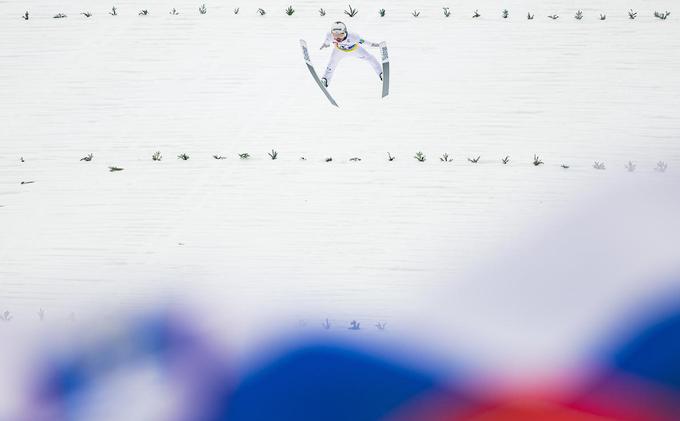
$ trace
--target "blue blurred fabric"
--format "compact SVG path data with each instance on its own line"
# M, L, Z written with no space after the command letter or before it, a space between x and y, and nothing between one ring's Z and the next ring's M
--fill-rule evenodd
M383 359L346 348L322 345L310 345L292 351L281 356L247 377L225 401L226 406L219 416L219 420L321 420L332 421L351 420L358 421L379 419L393 411L402 404L423 393L437 388L437 380L427 375L390 363Z

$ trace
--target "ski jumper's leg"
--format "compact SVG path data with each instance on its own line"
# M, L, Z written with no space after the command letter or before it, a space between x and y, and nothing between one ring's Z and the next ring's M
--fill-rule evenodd
M382 73L382 67L379 61L362 46L360 46L356 52L357 56L356 57L369 62L378 76Z
M340 52L337 48L333 48L328 64L324 73L323 78L325 78L329 84L333 76L335 69L340 61L348 53Z

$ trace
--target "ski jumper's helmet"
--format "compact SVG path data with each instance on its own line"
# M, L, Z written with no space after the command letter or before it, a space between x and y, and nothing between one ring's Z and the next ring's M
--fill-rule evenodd
M331 33L335 35L336 34L347 34L347 30L346 26L343 22L337 21L332 25L331 29Z

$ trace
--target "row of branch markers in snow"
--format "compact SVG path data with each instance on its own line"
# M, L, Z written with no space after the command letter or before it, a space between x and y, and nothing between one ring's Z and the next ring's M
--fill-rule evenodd
M668 164L664 161L658 161L655 167L649 167L657 172L665 172L668 168ZM437 158L443 163L453 163L455 158L446 152ZM629 161L621 167L630 172L636 171L638 164L632 161ZM428 160L426 155L421 152L417 152L412 158L422 163ZM607 168L604 161L594 161L592 167L597 170L604 170ZM533 160L529 162L534 166L540 166L545 164L538 155L534 155ZM267 154L269 160L275 160L279 159L279 153L273 150ZM481 155L474 157L467 157L466 161L473 164L479 163L481 159ZM503 165L507 165L513 162L508 155L497 161ZM249 160L253 157L248 153L238 153L239 160ZM156 152L151 157L152 161L161 161L163 157L160 152ZM88 154L87 156L80 158L80 161L91 162L94 158L94 154ZM178 160L186 161L190 159L189 154L181 154L176 156ZM226 160L226 156L216 154L211 157L216 160ZM389 162L396 160L396 157L387 152L386 160ZM347 161L354 162L361 162L363 159L359 157L352 157ZM116 166L109 166L111 172L120 171L124 169ZM563 162L559 166L564 169L568 169L572 166ZM328 163L335 161L331 157L327 157L323 160ZM307 157L301 156L299 161L308 161ZM23 157L19 159L23 163L27 161ZM22 182L23 185L31 182Z
M666 20L671 14L669 11L655 11L648 16L662 20ZM510 11L504 8L499 15L492 15L497 16L503 19L510 19ZM638 16L638 12L631 9L627 11L628 20L635 20ZM344 14L350 17L358 15L358 9L353 9L350 5L350 10L344 10ZM447 18L453 16L454 14L449 7L443 7L443 16ZM291 5L282 12L291 17L296 11ZM577 10L573 18L577 20L582 20L585 16L581 10ZM208 8L204 4L198 8L198 14L207 14ZM149 9L141 9L136 13L140 16L145 16L150 15ZM409 14L416 18L421 17L421 10L415 9ZM263 8L258 8L255 12L256 15L265 16L267 13ZM472 18L480 18L482 15L477 8L471 15ZM595 17L599 20L606 20L607 14L601 12ZM94 16L94 14L88 11L84 11L79 14L87 18ZM118 16L118 9L114 6L108 14L114 16ZM380 17L385 17L387 13L385 9L380 9L376 15ZM554 20L560 19L560 15L554 13L546 17ZM52 16L54 18L65 18L68 16L62 12ZM534 20L535 14L527 11L526 18L530 20ZM327 11L322 8L317 11L320 16L326 16ZM174 8L168 12L171 15L178 15L181 13ZM27 10L21 17L25 20L29 20L30 15ZM235 8L232 12L236 15L240 13L240 8Z
M320 327L326 330L333 330L338 324L340 329L355 330L362 330L360 322L353 320L349 322L339 323L337 320L332 323L327 317L323 322L319 322L318 326L313 323L312 327ZM5 310L0 313L0 322L10 322L14 320L14 315L9 310ZM37 319L42 322L47 320L46 315L46 311L41 307L37 313L36 311ZM386 329L387 323L388 322L378 321L373 325L376 329L383 331ZM305 328L310 327L308 321L304 319L300 319L297 323L297 327ZM68 316L67 320L74 322L77 320L75 312L71 312Z

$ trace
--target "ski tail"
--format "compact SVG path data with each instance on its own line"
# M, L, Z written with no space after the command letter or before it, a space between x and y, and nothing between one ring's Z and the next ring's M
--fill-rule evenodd
M389 93L389 79L390 81L389 57L386 42L380 42L380 48L382 60L383 75L382 98L386 97Z
M302 48L303 52L303 56L305 61L308 65L312 65L308 50L308 48L305 40L301 39L300 40L300 45Z
M300 41L300 45L303 51L303 56L308 69L317 84L332 105L339 107L335 100L333 98L328 91L325 85L321 81L316 72L312 64L307 45L305 41L301 39Z

